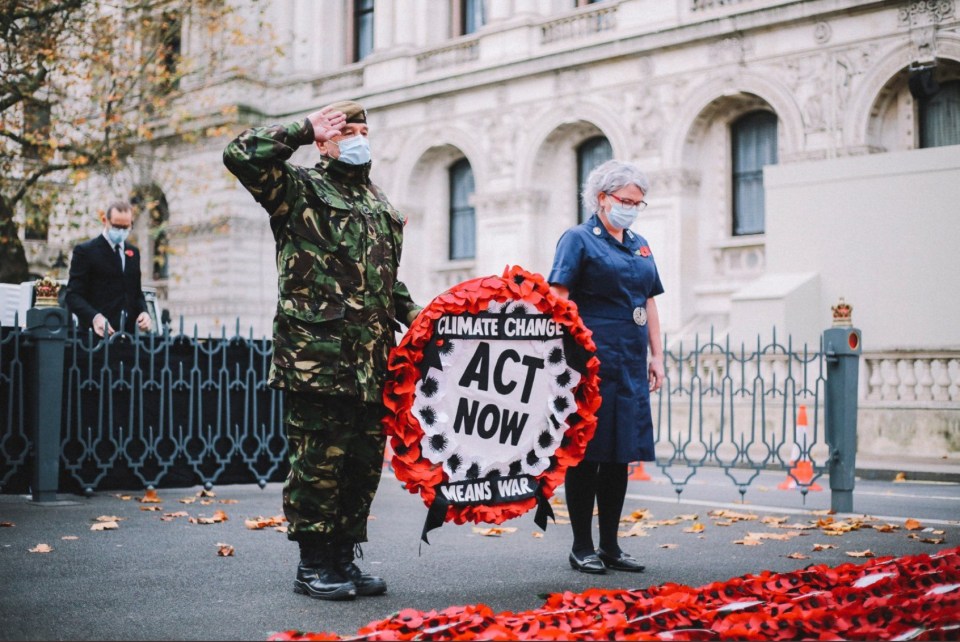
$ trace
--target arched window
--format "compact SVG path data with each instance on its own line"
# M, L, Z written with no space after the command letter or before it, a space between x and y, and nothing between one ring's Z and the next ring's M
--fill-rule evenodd
M449 258L453 260L474 258L476 245L475 211L469 200L475 189L474 177L469 161L464 158L452 164L449 169L450 198L449 227Z
M163 280L169 278L169 265L168 261L169 243L167 229L169 222L169 208L163 191L154 184L137 188L131 198L131 202L137 209L136 216L147 218L148 241L149 245L146 249L151 262L151 275L153 280Z
M926 148L960 144L960 79L940 84L938 91L929 97L922 98L919 102L920 148Z
M579 222L585 222L594 212L587 211L580 198L587 180L591 171L604 162L611 160L613 155L612 147L605 136L596 136L586 140L577 147L577 166L578 180L576 197L578 205Z
M777 116L769 111L755 111L740 117L731 126L732 159L733 235L762 234L765 228L763 173L763 166L777 164Z

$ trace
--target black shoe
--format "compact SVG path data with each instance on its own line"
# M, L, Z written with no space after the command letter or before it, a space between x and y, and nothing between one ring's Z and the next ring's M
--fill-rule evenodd
M605 574L606 568L603 562L599 556L593 553L589 553L583 556L579 557L572 551L568 557L571 568L584 573L595 574Z
M353 582L347 579L332 567L327 565L313 567L299 563L296 579L294 583L294 591L314 598L328 600L353 600L357 594L357 589Z
M359 596L372 596L384 594L387 589L386 583L381 577L375 576L362 572L358 566L354 563L356 546L352 544L344 544L336 547L333 560L334 568L347 579L353 582Z
M372 596L384 594L387 589L385 581L380 577L364 573L359 569L355 563L351 562L350 563L339 565L338 570L356 586L357 595L362 596Z
M598 549L597 554L598 557L606 567L615 570L629 572L641 572L645 570L645 566L641 564L632 556L622 551L616 556L605 553L602 549Z

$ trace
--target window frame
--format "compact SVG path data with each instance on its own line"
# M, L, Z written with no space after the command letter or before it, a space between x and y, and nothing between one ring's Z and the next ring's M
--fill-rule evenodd
M729 123L730 157L730 173L731 201L730 233L733 238L760 235L765 234L765 188L763 182L763 168L768 165L776 165L779 161L779 119L775 112L765 109L756 109L741 114ZM763 151L759 137L763 135L759 130L772 124L773 129L772 162L760 162L759 166L744 170L738 169L738 157L743 155L744 143L743 139L747 126L753 126L757 134L758 141L755 149L751 150L754 156L760 157ZM758 181L760 197L759 204L759 213L741 211L742 205L739 188L748 181ZM759 122L762 118L768 122Z
M448 260L453 261L471 260L476 258L476 209L469 201L471 195L475 193L476 185L472 166L467 158L463 157L450 164L447 170L448 178L448 249L447 254ZM458 247L456 242L457 234L468 217L471 229L470 236L471 248L462 254L457 254ZM457 180L470 180L470 188L462 203L455 199L460 191Z
M582 223L589 219L593 212L586 212L581 196L590 172L584 172L584 163L588 145L594 146L594 149L589 150L591 153L605 143L609 151L609 158L593 165L590 169L591 171L604 162L613 158L613 154L612 145L607 137L602 134L595 134L583 140L575 146L577 179L576 198L577 223Z

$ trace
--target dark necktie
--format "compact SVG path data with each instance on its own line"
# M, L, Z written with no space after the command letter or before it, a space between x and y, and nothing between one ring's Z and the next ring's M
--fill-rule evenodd
M122 274L124 269L122 257L120 251L119 244L114 246L114 252L116 257L117 263L120 269Z

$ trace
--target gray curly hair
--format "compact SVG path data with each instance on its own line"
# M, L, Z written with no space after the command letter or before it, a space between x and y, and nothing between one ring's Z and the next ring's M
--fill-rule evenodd
M649 181L645 174L633 164L616 160L609 160L595 168L589 175L581 195L583 205L591 212L595 212L599 209L598 196L601 193L609 194L632 184L637 186L646 196L649 190Z

